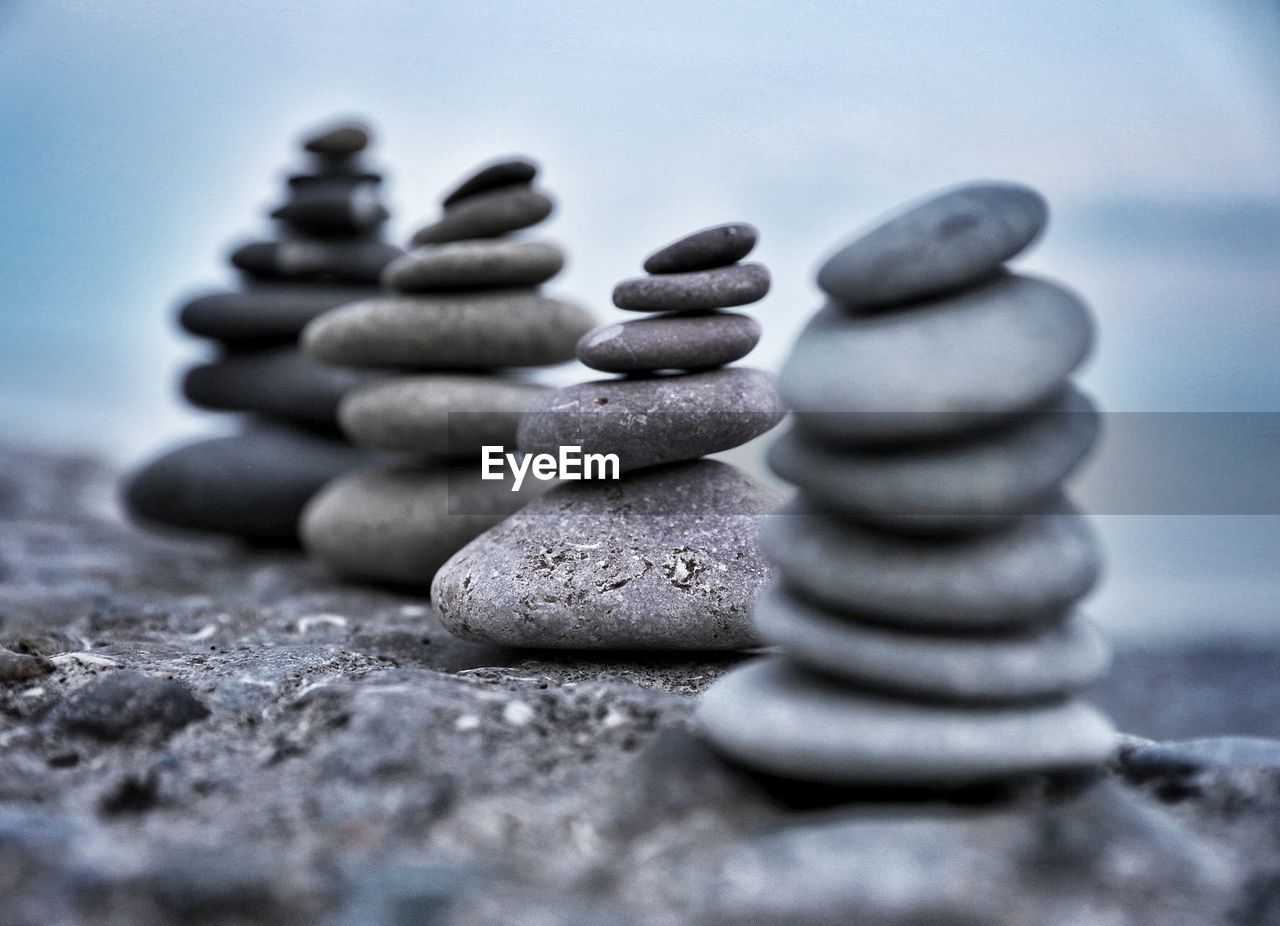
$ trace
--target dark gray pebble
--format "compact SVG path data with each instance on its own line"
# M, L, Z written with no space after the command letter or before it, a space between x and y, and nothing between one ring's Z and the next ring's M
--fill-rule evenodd
M457 185L442 201L443 207L449 207L462 200L478 194L500 188L531 183L538 173L538 167L534 161L521 157L513 157L492 162L478 169Z
M733 264L750 254L758 239L758 232L754 226L744 223L733 223L714 226L689 234L656 251L645 260L643 269L650 274L663 274L704 270Z
M476 194L456 203L444 211L443 217L414 233L411 243L415 246L478 238L494 237L535 225L548 217L553 210L552 200L540 191L525 187L507 187Z
M700 271L634 278L622 281L614 288L613 299L615 305L623 309L648 312L704 310L744 305L758 301L766 295L771 284L768 269L756 262Z
M577 347L578 359L588 367L605 372L632 373L669 369L690 370L709 369L731 363L747 355L757 344L761 335L760 324L754 319L743 314L712 312L663 316L618 323L599 328L583 336Z

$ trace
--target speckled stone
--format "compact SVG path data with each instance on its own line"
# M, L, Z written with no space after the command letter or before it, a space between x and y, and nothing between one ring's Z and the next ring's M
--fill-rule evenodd
M998 430L965 439L882 448L835 447L806 436L803 424L787 432L768 449L769 466L779 475L830 510L899 530L933 532L992 529L1015 517L1040 511L1091 450L1099 432L1099 416L1090 400L1071 387L1064 394L1033 415Z
M178 316L181 327L191 334L232 344L255 345L283 344L294 341L312 319L337 306L379 295L379 288L372 286L341 286L329 285L262 283L243 291L228 291L208 293L192 298L181 306Z
M521 414L549 387L490 376L458 374L424 374L392 378L353 389L342 401L338 416L345 433L359 444L386 450L405 452L428 458L475 459L485 444L514 448Z
M1110 725L1095 709L1078 702L991 707L917 703L858 690L813 673L803 672L784 658L767 658L729 672L702 695L695 715L705 736L724 754L747 766L782 777L847 786L956 787L1036 773L1093 769L1105 763L1115 752L1119 739Z
M366 234L388 220L389 212L379 199L375 185L366 183L348 186L317 186L300 190L287 202L273 211L271 215L299 233L322 237L334 237Z
M308 135L303 142L304 148L313 153L338 156L354 154L363 150L371 143L371 133L367 125L362 122L353 120L345 120L331 124Z
M244 433L188 443L156 458L132 476L125 490L125 505L135 517L153 524L231 535L262 542L297 543L297 520L307 500L330 480L372 459L369 453L342 441L281 427L263 426Z
M1058 513L1024 517L1000 532L940 538L902 536L875 530L830 515L817 503L798 500L762 526L762 545L786 582L806 597L835 610L890 626L976 631L1026 625L1058 617L1092 589L1100 574L1100 556L1094 536L1084 519L1064 508Z
M460 201L478 194L488 192L495 189L531 183L538 173L538 168L534 161L521 157L513 157L492 162L478 169L457 185L442 201L443 206L448 207Z
M321 362L342 366L381 367L426 370L477 369L550 365L573 359L576 343L595 321L585 309L569 302L519 290L468 294L390 298L364 301L341 307L313 321L304 332L303 345L310 355Z
M766 432L780 421L784 412L769 374L752 368L733 367L709 372L630 379L604 380L571 385L541 397L523 418L519 430L518 447L527 453L555 453L560 446L578 445L584 453L616 453L623 471L698 457L736 447Z
M758 301L766 295L770 286L770 273L762 264L748 263L700 271L634 278L622 281L614 288L613 301L617 307L628 310L652 312L702 310L739 306Z
M709 227L687 235L652 253L644 262L643 269L650 274L664 274L705 270L732 264L749 255L758 240L758 230L748 223L731 223Z
M307 552L344 577L427 587L438 569L456 550L534 497L547 484L527 479L520 492L512 492L508 482L481 481L478 464L468 464L445 468L389 467L362 470L330 483L308 505L301 520L301 535Z
M210 410L251 412L304 424L331 426L335 424L339 400L349 389L377 378L377 374L332 368L317 363L290 346L259 351L236 353L190 368L183 379L182 392L193 405Z
M556 275L564 267L564 254L556 245L539 241L501 240L497 241L465 241L419 248L397 259L387 266L383 275L384 286L394 290L411 293L465 289L515 288L536 286Z
M302 280L331 280L343 282L377 282L385 266L403 253L401 249L383 241L361 239L332 241L300 239L296 240L251 242L236 248L229 258L234 266L259 279Z
M779 496L735 468L714 461L704 460L630 473L621 480L564 483L458 552L437 574L431 594L445 627L462 638L510 646L564 649L633 649L714 650L743 648L757 643L748 616L750 603L772 574L756 543L760 517L777 507Z
M1002 635L925 634L877 626L806 603L775 581L756 601L753 610L754 625L764 641L781 646L789 659L863 688L934 700L954 702L1002 702L1060 697L1079 691L1100 676L1109 662L1109 649L1099 633L1085 619L1074 616L1061 623Z
M605 372L632 373L669 369L690 370L708 369L731 363L747 355L758 344L762 329L755 319L743 314L712 312L663 316L613 324L599 328L583 336L577 347L578 359L587 366Z
M494 237L534 225L546 219L553 210L553 201L540 191L525 187L516 186L496 189L470 196L447 208L440 219L416 232L412 238L412 244L416 246L468 239Z
M818 285L846 308L867 309L900 303L964 287L993 275L1005 262L1026 248L1044 228L1049 211L1041 195L1024 186L1008 183L974 183L943 192L907 209L842 248L825 262L818 273Z
M898 312L860 317L851 316L830 305L815 315L799 338L780 375L780 389L788 405L805 419L805 426L836 441L856 442L919 439L961 433L1031 409L1055 394L1091 350L1094 329L1087 309L1071 292L1055 284L1034 278L1003 275L983 286Z

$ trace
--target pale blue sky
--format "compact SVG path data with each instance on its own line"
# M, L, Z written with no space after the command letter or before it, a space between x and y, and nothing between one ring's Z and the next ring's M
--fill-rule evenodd
M181 408L172 385L181 363L201 349L177 336L170 318L177 295L229 279L223 261L229 241L262 229L298 128L336 113L363 112L377 124L398 240L434 210L439 191L474 162L508 150L535 154L561 207L549 230L570 252L570 268L556 287L610 315L609 291L652 247L692 227L735 218L753 221L764 232L758 255L774 269L775 290L758 311L767 335L752 362L774 368L817 300L811 272L826 251L878 213L939 186L979 176L1021 180L1043 189L1055 210L1050 233L1025 265L1075 285L1097 310L1102 341L1085 379L1109 409L1280 409L1280 54L1280 10L1275 3L1186 0L1084 0L702 2L237 2L164 4L139 0L0 0L0 274L5 290L0 355L0 424L8 436L98 448L124 460L218 424ZM1196 548L1217 550L1222 570L1242 570L1277 602L1265 562L1277 561L1280 529L1249 529L1228 554L1202 539L1204 519L1170 557L1148 553L1142 569L1157 569ZM1123 542L1120 565L1172 530L1165 524Z

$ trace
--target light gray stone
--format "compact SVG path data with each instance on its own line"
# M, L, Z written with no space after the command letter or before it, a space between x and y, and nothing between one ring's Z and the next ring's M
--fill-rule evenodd
M695 370L718 367L745 357L759 341L762 329L755 319L743 314L713 312L669 315L618 323L599 328L583 336L577 347L578 359L587 366L601 371L623 373L646 372L668 369Z
M339 421L350 439L366 446L432 458L465 459L476 458L485 444L514 448L520 416L548 387L484 375L450 374L423 374L386 379L357 388L346 395L339 408Z
M578 339L595 324L589 312L571 302L518 290L466 294L375 299L347 305L313 321L304 332L303 343L308 353L320 362L346 366L452 370L552 365L572 360Z
M424 227L413 235L411 243L416 246L468 239L494 237L535 225L548 217L553 210L553 201L542 192L523 186L510 186L479 193L461 200L448 207L440 219Z
M748 615L750 603L772 573L755 540L760 518L779 504L779 496L735 468L714 461L702 460L628 474L622 480L564 483L461 550L438 572L431 595L448 630L467 639L512 646L563 649L634 649L715 650L751 647L756 641Z
M749 254L757 242L758 230L748 223L729 223L710 227L691 233L657 250L644 261L643 269L649 274L663 274L704 270L733 264Z
M866 442L931 438L997 425L1000 418L1028 411L1057 392L1090 351L1094 330L1088 311L1073 293L1055 284L1030 277L1002 275L983 286L896 313L852 317L830 304L813 317L780 373L780 389L789 406L805 417L805 427L834 441Z
M827 514L823 506L800 499L763 525L761 543L785 580L803 595L842 613L893 626L975 631L1027 625L1058 617L1095 585L1101 570L1099 550L1085 519L1063 507L1041 515L1025 516L999 532L939 538L902 536L876 530Z
M516 288L536 286L556 275L564 267L564 254L557 246L545 242L516 240L464 241L419 248L392 262L384 271L383 284L390 289L410 293L460 289Z
M1008 183L974 183L945 191L911 207L844 246L824 263L818 274L818 286L849 309L866 309L900 303L960 288L993 275L1003 263L1025 249L1039 234L1047 222L1048 208L1041 195L1024 186Z
M633 278L619 282L612 293L615 306L627 310L653 312L705 310L738 306L756 302L766 295L770 286L770 273L763 264L747 263L707 270Z
M848 786L956 787L1028 774L1092 769L1101 765L1114 753L1118 739L1108 722L1090 706L1075 702L1007 707L948 706L899 700L852 689L845 684L803 671L781 657L754 661L722 677L701 697L696 716L704 735L724 754L749 767L788 778Z
M775 581L757 598L753 610L754 625L764 641L781 646L787 657L829 676L849 681L857 687L932 700L969 703L1022 701L1065 696L1083 689L1102 674L1109 661L1109 649L1100 634L1084 619L1074 615L1061 623L998 635L919 633L878 626L811 605Z
M459 548L534 497L545 484L528 479L520 492L513 492L507 482L481 481L478 463L436 468L385 467L362 470L332 482L308 504L301 520L301 536L307 552L344 577L388 582L426 588L441 565Z
M709 372L588 382L562 388L539 398L520 422L518 446L527 453L555 453L560 446L579 446L584 453L616 453L623 471L693 458L733 448L768 431L782 419L783 410L769 373L746 367L732 367Z
M1099 417L1092 403L1076 389L1071 389L1031 416L998 430L958 440L883 448L836 447L807 436L802 423L785 434L768 449L770 468L830 510L902 531L943 532L995 528L1018 516L1040 511L1093 447L1099 431Z

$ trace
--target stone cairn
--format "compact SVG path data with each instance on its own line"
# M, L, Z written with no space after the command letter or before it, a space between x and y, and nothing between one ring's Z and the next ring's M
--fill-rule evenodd
M613 295L618 308L660 314L587 332L578 345L578 358L591 368L628 376L572 385L538 398L520 422L518 445L527 454L556 453L560 447L577 446L584 453L617 454L621 477L564 482L457 553L437 574L431 593L445 627L461 637L500 645L541 648L714 650L747 647L757 642L749 621L749 605L771 574L756 542L760 520L780 504L780 497L733 466L699 458L743 444L778 424L783 412L770 375L754 369L724 366L748 354L761 333L754 318L719 310L754 302L766 295L771 279L763 265L737 262L751 251L758 235L750 225L731 224L698 231L655 252L643 265L652 275L619 283Z
M1109 655L1101 637L1073 608L1099 578L1100 556L1086 523L1065 501L1060 486L1092 448L1098 429L1098 413L1067 380L1092 347L1090 313L1071 292L1051 282L1010 272L1003 265L1040 235L1048 214L1041 196L1021 185L989 183L948 190L891 219L837 252L821 268L817 281L830 299L802 333L780 377L782 395L795 413L794 427L770 449L771 468L800 489L798 499L763 529L761 543L780 575L755 604L754 620L760 635L782 651L730 673L708 689L697 710L704 734L722 753L743 765L782 778L838 786L940 789L1097 767L1113 752L1116 737L1107 720L1073 696L1103 672Z
M397 374L356 388L343 398L338 416L344 430L358 444L402 455L408 461L365 469L335 481L314 499L304 515L302 533L307 550L344 576L427 587L439 566L457 549L531 498L539 484L529 480L517 494L509 482L481 480L481 448L486 445L514 446L520 413L547 389L504 371L571 361L576 341L594 324L591 314L573 303L541 294L538 287L561 271L565 256L555 244L511 236L548 218L554 203L532 184L538 171L533 162L517 157L483 166L443 199L443 217L413 235L414 249L388 266L382 278L386 295L341 307L310 324L303 338L307 352L318 361L343 367L394 370Z
M230 260L243 276L242 287L195 297L180 308L179 322L188 333L216 343L218 356L187 371L182 386L183 395L199 408L250 414L239 434L192 442L153 460L132 477L125 491L126 506L143 521L234 535L257 542L296 543L298 518L307 500L330 479L369 460L369 455L339 438L335 416L340 396L368 376L324 368L305 357L297 348L298 335L312 318L341 304L372 295L384 266L403 251L381 240L381 228L389 214L378 198L379 176L361 160L371 137L363 124L342 121L314 133L303 140L310 169L289 176L287 201L272 213L281 228L277 239L246 243L232 252Z

